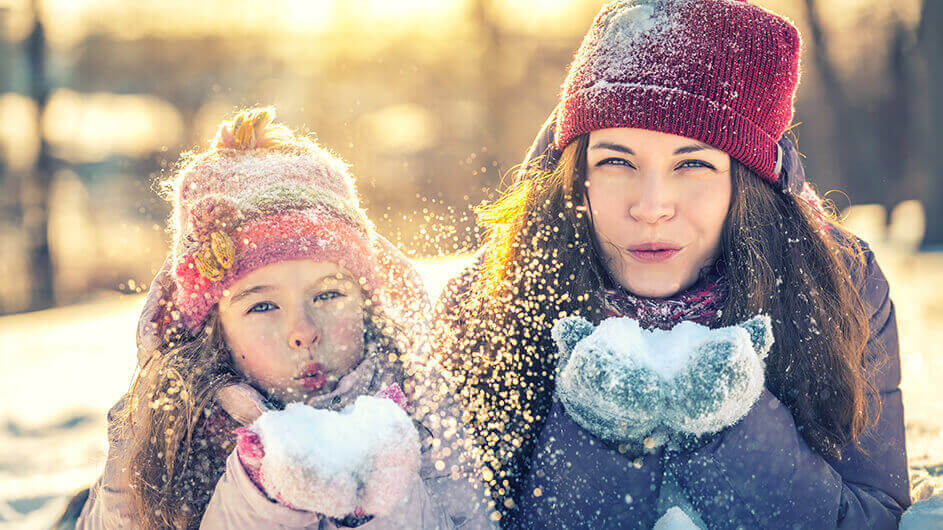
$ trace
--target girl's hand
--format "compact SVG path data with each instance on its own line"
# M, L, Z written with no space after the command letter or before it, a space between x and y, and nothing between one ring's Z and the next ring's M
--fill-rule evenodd
M339 413L313 409L297 403L288 405L285 411L273 411L249 427L237 429L237 454L249 477L267 496L288 507L310 511L337 518L353 515L357 517L382 516L392 512L405 497L418 474L419 458L418 433L407 415L377 400L362 403L358 400L353 406ZM405 410L405 396L397 385L391 385L376 395L388 399ZM279 440L273 447L265 447L262 439Z
M236 421L243 426L249 426L264 413L272 409L267 405L262 395L253 386L243 383L225 386L218 391L214 400Z

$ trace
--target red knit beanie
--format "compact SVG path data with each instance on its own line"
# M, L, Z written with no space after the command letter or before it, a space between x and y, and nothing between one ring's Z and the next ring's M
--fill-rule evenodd
M584 39L564 83L557 118L556 147L562 149L577 136L598 129L623 127L648 129L696 139L724 151L773 184L778 180L783 156L776 144L791 122L794 112L793 101L798 82L801 41L799 32L788 20L743 0L621 0L604 5Z

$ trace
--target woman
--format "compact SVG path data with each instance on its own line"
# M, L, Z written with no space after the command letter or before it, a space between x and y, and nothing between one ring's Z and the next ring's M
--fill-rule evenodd
M674 494L688 500L708 528L894 528L909 500L896 319L885 278L866 244L836 225L803 177L794 148L783 136L792 119L801 45L798 30L781 17L740 0L642 0L613 2L601 9L570 68L557 110L536 141L518 183L479 214L489 238L476 263L446 288L437 307L439 349L461 390L483 462L482 472L504 527L652 527ZM549 333L553 323L564 315L581 315L596 323L609 316L630 316L646 327L667 329L685 319L718 328L743 321L760 312L771 316L775 341L766 363L766 387L745 418L714 437L680 452L655 448L637 456L582 431L554 398L555 347Z

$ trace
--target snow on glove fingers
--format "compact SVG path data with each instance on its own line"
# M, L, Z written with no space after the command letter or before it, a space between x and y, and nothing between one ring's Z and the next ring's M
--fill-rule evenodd
M420 462L417 456L421 450L418 432L411 424L400 422L391 428L401 430L401 436L393 438L393 442L381 449L374 459L374 463L364 480L364 485L361 494L362 503L360 506L365 513L380 516L390 513L407 493L407 489L418 475ZM407 407L407 399L402 389L396 384L392 384L375 395L388 399L405 411Z
M632 354L641 347L636 321L629 319L608 319L595 329L585 320L575 316L559 320L554 326L552 334L560 350L557 372L556 392L565 410L576 423L599 438L611 442L638 445L659 426L663 401L662 380L657 374Z
M715 433L740 420L750 409L761 393L764 383L765 364L763 360L773 342L770 319L766 316L758 316L739 325L710 330L705 339L694 347L688 362L669 382L668 405L665 421L669 429L686 435L699 436Z

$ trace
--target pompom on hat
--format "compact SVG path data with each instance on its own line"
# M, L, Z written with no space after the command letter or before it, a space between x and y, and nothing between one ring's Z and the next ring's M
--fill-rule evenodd
M369 294L377 287L378 274L374 228L359 205L355 187L346 164L309 138L294 136L285 126L273 124L274 108L243 110L233 120L222 123L209 151L193 155L172 180L174 213L173 255L174 301L184 325L191 331L198 330L225 290L247 274L265 265L287 260L304 259L333 262L348 270Z
M768 182L777 183L788 155L778 143L794 116L794 98L799 79L801 37L795 26L784 18L744 0L619 0L602 7L569 68L557 112L555 138L557 149L561 149L578 136L598 129L623 127L648 129L696 139L729 153Z

